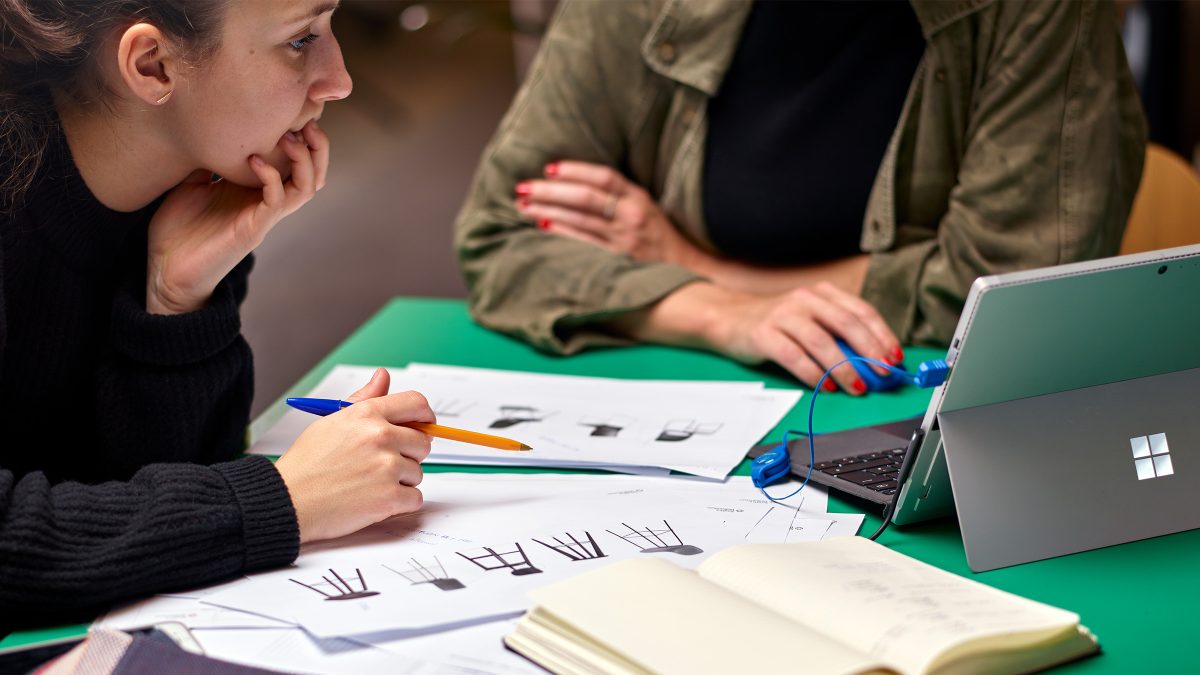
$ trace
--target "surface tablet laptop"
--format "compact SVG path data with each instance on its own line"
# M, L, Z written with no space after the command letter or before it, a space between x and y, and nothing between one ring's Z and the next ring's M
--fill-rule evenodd
M977 279L971 289L946 359L953 366L948 381L935 390L924 418L817 436L815 482L879 503L897 500L892 521L901 525L947 514L956 508L971 569L981 571L1200 527L1200 510L1188 506L1189 480L1200 470L1200 260L1199 245ZM902 481L881 491L846 479L896 469ZM807 441L801 438L790 446L794 474L802 476L808 471Z
M952 343L952 369L939 401L938 422L968 560L972 570L982 571L1200 527L1200 509L1195 508L1195 482L1200 472L1200 245L979 279L972 287Z

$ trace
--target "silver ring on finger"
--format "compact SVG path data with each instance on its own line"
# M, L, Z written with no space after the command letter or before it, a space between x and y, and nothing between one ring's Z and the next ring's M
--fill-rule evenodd
M617 194L613 193L609 193L608 198L604 206L602 214L603 218L610 221L614 218L615 214L616 205L619 198Z

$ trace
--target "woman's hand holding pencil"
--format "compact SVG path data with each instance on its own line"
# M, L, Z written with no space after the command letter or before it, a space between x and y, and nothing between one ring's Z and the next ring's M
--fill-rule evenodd
M403 422L398 425L421 431L433 437L462 442L509 451L529 451L531 447L513 439L429 423L415 422ZM286 403L295 409L322 416L328 415L351 405L353 402L334 399L302 398L287 398ZM387 370L379 369L386 374Z
M340 415L323 418L308 427L274 466L286 486L294 508L301 543L343 536L395 515L416 511L422 506L423 496L417 487L424 477L421 463L429 454L432 438L425 432L404 425L433 425L436 418L426 399L415 391L388 395L390 379L386 370L379 369L367 385L351 396L348 402L357 404Z

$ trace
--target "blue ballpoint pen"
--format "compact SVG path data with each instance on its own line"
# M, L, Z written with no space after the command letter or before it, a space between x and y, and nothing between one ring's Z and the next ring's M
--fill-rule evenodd
M416 422L408 422L398 425L415 429L431 436L511 451L523 451L532 450L530 446L508 438L464 430L430 423ZM352 402L335 399L305 398L289 398L285 400L287 405L301 411L321 416L326 416L352 405Z
M350 406L352 402L333 399L309 398L289 398L285 400L287 405L300 411L321 416L325 416L338 411L343 408Z

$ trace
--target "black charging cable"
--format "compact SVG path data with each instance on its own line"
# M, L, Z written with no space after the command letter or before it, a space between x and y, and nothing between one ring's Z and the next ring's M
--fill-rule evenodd
M916 460L917 451L926 435L922 427L918 427L914 432L909 442L896 480L902 491L909 475ZM895 513L896 508L900 501L901 494L899 490L894 499L886 504L882 516L882 522L879 528L868 539L874 541L887 529Z

